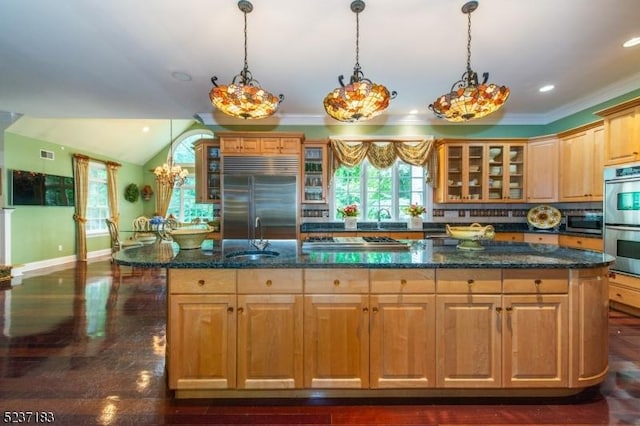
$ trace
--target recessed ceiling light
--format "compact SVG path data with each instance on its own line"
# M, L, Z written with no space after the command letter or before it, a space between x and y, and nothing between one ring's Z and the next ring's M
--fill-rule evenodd
M628 47L632 47L640 44L640 37L634 37L628 40L623 43L623 47L628 48Z
M188 73L176 71L171 73L172 77L177 80L182 81L190 81L193 79L192 78Z
M546 85L539 88L539 92L543 92L541 93L552 91L555 87L554 85L550 84L548 85Z
M150 128L147 126L146 126L142 128L142 132L145 133L149 132Z
M420 112L419 111L418 109L413 109L409 111L409 114L412 115L416 115Z

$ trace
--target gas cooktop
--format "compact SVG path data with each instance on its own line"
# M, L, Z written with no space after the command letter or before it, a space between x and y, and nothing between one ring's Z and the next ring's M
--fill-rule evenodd
M341 250L345 251L366 250L409 250L409 244L387 237L379 236L373 237L309 237L303 241L302 249L311 251L316 250Z

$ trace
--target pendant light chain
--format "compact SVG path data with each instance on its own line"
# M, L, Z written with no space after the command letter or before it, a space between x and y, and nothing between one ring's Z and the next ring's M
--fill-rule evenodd
M247 40L248 36L247 27L247 13L248 12L244 11L244 68L243 73L245 77L245 79L248 71L248 45ZM246 84L246 80L244 83Z
M360 12L356 13L356 59L355 68L360 71L359 56L359 13Z
M467 12L468 20L468 32L467 53L467 71L469 75L470 77L472 73L471 66L471 37L472 39L471 30L471 12Z

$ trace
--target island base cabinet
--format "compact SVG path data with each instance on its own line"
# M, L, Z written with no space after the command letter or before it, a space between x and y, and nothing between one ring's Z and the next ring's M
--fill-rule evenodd
M437 296L436 307L436 322L439 326L436 344L437 352L437 386L449 388L492 388L501 387L501 361L500 357L501 323L500 313L501 295L483 295L468 294L464 295L447 295Z
M228 389L236 387L236 332L235 295L171 295L168 308L170 321L168 325L168 365L169 387L173 389Z
M566 387L568 383L568 307L568 295L524 295L504 296L503 323L503 386L516 388L535 387Z
M305 388L355 388L360 389L369 387L369 318L368 295L352 294L327 295L312 295L304 296L304 338Z
M238 295L238 389L272 389L303 388L302 342L303 306L302 295Z
M370 388L426 388L435 387L435 295L371 295L370 330Z

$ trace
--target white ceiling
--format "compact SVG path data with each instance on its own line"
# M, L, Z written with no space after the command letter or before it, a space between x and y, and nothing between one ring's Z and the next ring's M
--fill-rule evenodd
M0 0L0 111L25 115L8 130L18 132L16 125L27 117L33 121L20 127L20 133L59 143L52 135L62 133L66 144L93 136L99 153L142 164L168 142L166 138L151 140L153 132L142 136L140 130L148 120L177 119L191 121L195 115L208 124L339 124L324 113L322 98L338 85L337 76L343 74L348 81L355 62L355 15L350 9L350 0L253 0L254 11L248 15L248 67L265 89L286 96L277 114L266 121L239 121L214 112L208 98L214 74L222 85L229 82L243 67L243 16L234 0L64 0ZM640 5L638 0L482 0L472 16L472 67L477 73L490 72L490 82L509 86L512 94L502 111L474 123L481 124L544 124L640 87L640 46L623 50L621 42L640 34ZM466 69L467 18L460 10L464 1L442 0L368 0L360 18L360 64L366 77L399 93L389 108L375 123L406 123L409 110L420 110L411 123L440 124L426 108L436 97L448 91ZM192 81L181 81L171 76L175 71L190 74ZM555 91L542 94L537 89L544 84L555 84ZM108 124L76 119L119 119ZM71 119L54 125L49 119ZM133 153L131 146L144 147Z

